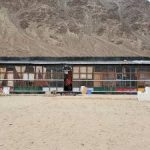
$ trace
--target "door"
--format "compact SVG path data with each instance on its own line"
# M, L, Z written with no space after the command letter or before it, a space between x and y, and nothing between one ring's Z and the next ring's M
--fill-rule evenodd
M71 91L72 91L72 67L68 66L65 66L64 69L64 91L67 91L65 92L69 91L68 92Z

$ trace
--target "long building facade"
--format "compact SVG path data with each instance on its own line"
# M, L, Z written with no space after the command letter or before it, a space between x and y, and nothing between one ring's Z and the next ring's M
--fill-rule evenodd
M138 89L143 89L147 86L150 86L150 58L136 57L131 58L129 57L102 58L98 57L82 58L70 58L42 58L38 57L30 58L32 57L24 58L10 58L4 57L0 59L0 89L2 90L3 87L10 87L12 93L42 93L46 91L53 91L64 92L62 91L70 92L68 91L76 92L80 92L82 85L92 90L92 93L137 93Z

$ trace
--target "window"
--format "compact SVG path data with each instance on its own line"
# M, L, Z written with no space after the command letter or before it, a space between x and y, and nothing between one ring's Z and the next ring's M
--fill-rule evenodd
M36 66L35 69L35 75L36 73L35 78L38 79L43 79L43 67L41 66Z
M46 75L45 75L47 79L64 79L64 73L63 66L58 66L53 65L49 66L46 66L42 68L44 69L45 67L46 71L45 69L46 74L45 72Z
M73 78L75 79L79 79L79 74L73 74Z
M2 67L0 67L0 87L3 81L2 80L4 79L6 71L6 68Z
M122 66L116 66L116 72L118 73L122 73Z
M93 74L87 74L87 79L92 80L93 76Z
M86 67L80 67L80 73L87 73L87 71Z
M81 68L77 67L73 67L73 73L79 73L79 69Z
M87 73L91 73L92 75L93 71L93 67L87 67Z
M87 79L86 74L80 74L80 79Z
M73 69L73 79L77 80L81 79L79 80L87 80L85 79L89 80L92 80L93 78L93 67L91 66L74 66Z
M117 74L117 80L122 80L122 74Z

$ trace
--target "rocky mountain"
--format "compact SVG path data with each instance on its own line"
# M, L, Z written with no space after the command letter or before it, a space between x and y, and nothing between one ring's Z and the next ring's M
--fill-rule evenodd
M110 56L123 56L121 55L130 56L130 53L138 55L150 56L150 3L146 0L0 0L0 55L3 56L73 56Z

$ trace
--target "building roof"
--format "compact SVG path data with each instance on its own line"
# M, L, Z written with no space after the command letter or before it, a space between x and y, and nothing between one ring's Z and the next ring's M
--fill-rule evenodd
M39 65L58 64L96 64L117 64L150 64L150 58L148 57L59 57L61 58L55 57L0 57L0 64L8 64L6 65L12 64L16 64L18 65L23 64L27 64L31 65L31 64L35 65Z

